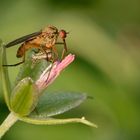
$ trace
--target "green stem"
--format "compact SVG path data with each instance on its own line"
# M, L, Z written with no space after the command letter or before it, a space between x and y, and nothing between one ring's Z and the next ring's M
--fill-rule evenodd
M86 120L84 117L80 118L75 118L61 119L56 119L52 118L48 119L50 118L46 119L39 119L31 118L23 117L25 118L20 118L20 120L21 120L28 123L39 125L55 125L60 124L75 123L82 123L87 125L93 127L97 128L98 126L97 125Z
M6 49L5 51L6 47L5 49L3 42L2 44L2 41L0 41L0 67L1 73L0 71L2 81L2 85L4 94L5 101L9 109L10 109L9 99L11 92L10 80L9 79L8 68L3 66L3 64L7 64L6 55Z
M0 140L2 137L9 129L18 119L16 115L13 115L15 114L11 112L0 126Z

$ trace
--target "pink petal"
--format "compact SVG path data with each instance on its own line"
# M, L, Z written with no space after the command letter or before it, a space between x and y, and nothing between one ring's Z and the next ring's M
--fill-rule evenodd
M64 58L61 62L58 62L58 61L54 63L47 67L44 71L40 76L38 80L36 82L37 88L38 86L39 91L41 91L49 85L59 76L60 72L64 69L71 63L74 61L75 55L70 54Z

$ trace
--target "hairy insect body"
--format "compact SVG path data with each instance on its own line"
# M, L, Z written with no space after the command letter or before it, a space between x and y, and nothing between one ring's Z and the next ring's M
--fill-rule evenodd
M61 56L61 61L64 57L66 52L67 52L67 48L65 38L66 38L68 33L64 30L59 30L56 27L52 26L48 26L42 30L24 36L14 40L5 45L6 48L8 48L18 44L22 43L20 47L18 48L16 56L19 58L23 57L22 58L24 59L20 62L15 64L5 65L5 64L2 66L16 66L21 64L25 62L25 57L26 51L30 50L31 49L36 50L37 48L37 53L39 53L39 57L38 55L39 58L43 57L41 56L43 54L47 55L45 56L46 60L53 63L54 61L59 60L60 56L59 58L58 52L56 46L58 44L63 45L63 48ZM58 42L58 37L60 38L61 42ZM40 56L40 51L41 53L41 55Z
M57 40L58 36L57 29L54 27L50 27L50 28L48 27L46 31L46 29L42 30L42 34L36 37L32 37L34 38L26 41L21 45L17 51L17 55L15 55L19 58L24 56L25 52L32 48L38 48L41 52L42 50L46 51L48 49L53 48L53 47L55 44Z

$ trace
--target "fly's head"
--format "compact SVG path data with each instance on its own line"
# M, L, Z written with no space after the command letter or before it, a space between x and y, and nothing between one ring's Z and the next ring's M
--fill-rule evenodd
M62 29L63 30L60 30L58 34L60 34L58 36L63 39L65 39L67 36L68 32L66 32L66 31Z

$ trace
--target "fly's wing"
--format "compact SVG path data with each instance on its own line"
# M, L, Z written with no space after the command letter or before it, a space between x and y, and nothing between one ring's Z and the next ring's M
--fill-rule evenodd
M9 48L10 47L18 44L28 40L41 34L43 32L41 31L37 31L39 32L35 32L31 34L27 35L26 35L15 40L10 42L4 46L7 48Z

